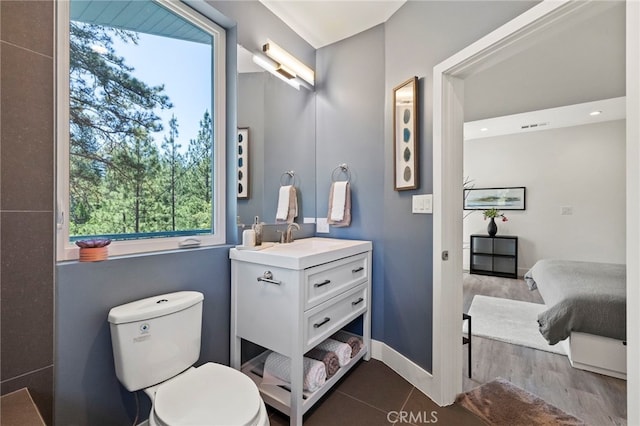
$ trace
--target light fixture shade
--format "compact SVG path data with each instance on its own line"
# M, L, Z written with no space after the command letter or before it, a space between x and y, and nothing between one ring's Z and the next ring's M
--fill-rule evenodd
M285 77L280 70L281 70L281 65L278 63L262 55L254 54L252 58L253 62L260 66L272 74L288 84L298 90L300 89L300 84L295 78L295 74L290 78Z
M315 74L314 70L307 66L285 50L270 40L268 39L266 44L262 46L265 54L280 64L291 70L299 77L312 86L315 84Z

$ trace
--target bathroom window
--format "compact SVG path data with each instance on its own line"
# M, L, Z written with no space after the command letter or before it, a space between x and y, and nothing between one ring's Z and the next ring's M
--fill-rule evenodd
M109 254L118 255L224 243L225 49L225 31L182 3L164 0L105 1L101 0L72 0L68 2L57 2L60 31L58 45L58 189L58 260L78 259L75 241L99 237L112 239Z

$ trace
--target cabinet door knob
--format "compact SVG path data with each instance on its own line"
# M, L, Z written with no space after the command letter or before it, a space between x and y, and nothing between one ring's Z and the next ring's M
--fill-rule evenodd
M357 300L352 302L352 306L355 306L359 304L365 300L361 297Z
M364 270L364 267L360 266L361 267L358 267L354 269L352 269L352 273L356 273L361 271Z
M330 321L330 319L329 317L325 317L322 321L313 325L314 328L318 328L322 326Z
M327 279L322 282L319 283L315 283L314 286L316 288L326 285L330 284L331 282L331 281Z

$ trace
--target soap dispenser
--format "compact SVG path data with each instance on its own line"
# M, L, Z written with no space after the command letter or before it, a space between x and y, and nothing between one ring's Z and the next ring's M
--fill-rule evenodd
M259 222L259 216L255 216L254 220L254 224L252 226L253 231L254 229L255 237L255 245L259 247L262 243L262 226L263 224Z

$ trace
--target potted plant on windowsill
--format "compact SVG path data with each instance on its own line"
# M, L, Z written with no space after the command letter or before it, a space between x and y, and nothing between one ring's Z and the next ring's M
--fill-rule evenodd
M89 262L106 260L108 257L108 246L111 242L111 239L101 238L96 238L94 239L82 240L76 241L76 245L80 248L79 253L79 262Z
M485 220L489 217L490 221L487 228L488 235L492 237L497 234L497 225L494 220L499 217L502 219L502 223L508 221L507 217L496 208L492 208L483 211L483 215Z

